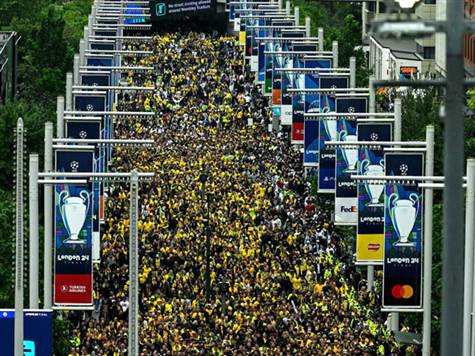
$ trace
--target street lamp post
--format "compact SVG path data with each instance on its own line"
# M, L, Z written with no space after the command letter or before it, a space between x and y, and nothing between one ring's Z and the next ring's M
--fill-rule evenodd
M139 312L138 307L138 295L139 291L138 274L139 259L138 242L138 227L137 223L138 215L138 191L139 187L138 180L138 174L136 170L131 172L130 185L130 227L129 250L129 317L128 352L129 356L138 356L138 316Z
M24 188L23 183L24 175L23 171L24 167L24 127L22 117L17 120L16 135L16 187L15 196L16 202L16 226L15 243L16 247L15 252L15 309L14 332L14 356L23 356L23 342L24 332L23 328L24 290Z
M392 22L376 20L373 24L373 31L382 35L409 36L415 38L433 34L437 32L446 34L446 80L407 80L403 81L385 80L379 80L372 83L373 87L379 86L414 87L446 86L444 128L444 173L446 185L443 204L443 235L442 270L441 355L446 356L463 354L463 335L464 255L464 214L462 213L464 204L462 182L464 167L464 119L463 106L465 85L473 87L474 81L464 81L463 37L466 31L473 30L473 23L465 20L463 0L446 0L446 22L409 20L402 22ZM402 8L411 8L416 1L405 2L401 0L396 0Z

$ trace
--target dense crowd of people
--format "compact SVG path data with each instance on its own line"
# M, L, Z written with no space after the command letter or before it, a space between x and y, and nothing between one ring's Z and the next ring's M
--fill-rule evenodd
M155 118L118 119L115 125L115 138L152 138L156 141L151 149L114 149L113 170L128 171L135 168L157 173L152 183L141 184L139 231L140 265L140 355L237 355L250 354L275 355L390 355L398 352L393 336L385 328L376 294L366 291L365 284L353 263L343 240L334 232L329 213L319 207L310 193L310 185L304 179L301 154L282 134L269 132L270 115L267 103L245 68L241 49L235 38L212 36L194 32L156 35L152 43L128 44L128 48L153 49L154 55L125 58L125 63L154 66L153 73L130 72L124 80L135 85L155 86L154 92L124 93L116 110L156 112ZM106 222L101 241L101 261L94 271L95 295L100 307L97 317L77 320L70 355L121 355L127 353L129 200L127 185L115 185L111 189L106 212Z

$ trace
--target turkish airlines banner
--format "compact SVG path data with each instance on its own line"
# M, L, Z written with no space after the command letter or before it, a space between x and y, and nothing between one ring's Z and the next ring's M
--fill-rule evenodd
M423 231L422 219L423 201L422 188L418 187L417 182L411 184L396 182L387 184L385 188L385 223L384 230L385 238L384 261L383 296L383 308L399 310L422 308L422 235ZM392 176L422 176L424 172L424 155L420 153L385 153L385 175Z
M69 305L73 310L75 306L92 305L92 243L93 221L93 206L94 200L92 183L83 185L73 184L55 184L55 217L54 266L55 270L54 281L54 305ZM93 172L94 164L94 146L89 150L78 150L73 148L56 151L55 161L57 172Z
M356 261L360 263L375 264L379 264L383 263L384 251L384 184L375 184L365 181L360 181L357 186L358 194L358 217L356 247ZM361 123L357 125L358 141L369 141L369 146L360 146L358 154L358 175L384 175L385 170L384 157L384 151L380 148L373 148L370 143L375 143L379 141L392 141L392 124L388 123Z

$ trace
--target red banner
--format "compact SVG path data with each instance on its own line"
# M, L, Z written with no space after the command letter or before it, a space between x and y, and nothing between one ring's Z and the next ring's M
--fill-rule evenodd
M55 274L55 294L54 299L56 304L69 304L67 305L76 304L92 304L92 275L61 274Z

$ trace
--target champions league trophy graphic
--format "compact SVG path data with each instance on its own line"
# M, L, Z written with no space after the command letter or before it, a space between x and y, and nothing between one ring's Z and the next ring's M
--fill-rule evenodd
M323 124L328 137L329 137L331 141L336 141L337 139L337 122L336 117L325 117L327 118L323 118ZM326 105L322 110L323 113L327 113L330 112L330 108Z
M79 193L79 197L70 197L68 191L62 191L59 196L60 214L70 237L63 242L67 244L85 244L87 240L79 239L79 234L85 222L88 209L89 211L90 199L90 195L91 194L84 190Z
M371 207L377 207L385 205L379 201L382 193L384 189L384 185L380 184L370 184L367 180L364 184L371 201L365 205ZM384 176L384 160L382 160L377 164L371 164L370 160L366 159L361 162L361 173L366 176Z
M415 246L416 243L408 240L414 226L417 216L419 208L419 197L416 193L412 193L409 195L409 199L399 199L399 195L396 193L392 193L389 198L389 209L391 220L396 232L399 237L398 241L394 243L394 246Z
M356 166L358 159L358 149L356 148L346 148L342 149L342 154L345 161L347 167L345 171L347 173L356 173ZM357 141L357 136L355 135L348 135L347 131L344 130L340 132L340 138L339 136L340 141L350 142L351 141Z
M276 60L278 65L278 68L283 68L283 59L284 59L282 55L275 55ZM282 52L282 48L281 44L276 43L274 47L274 51L277 52Z

